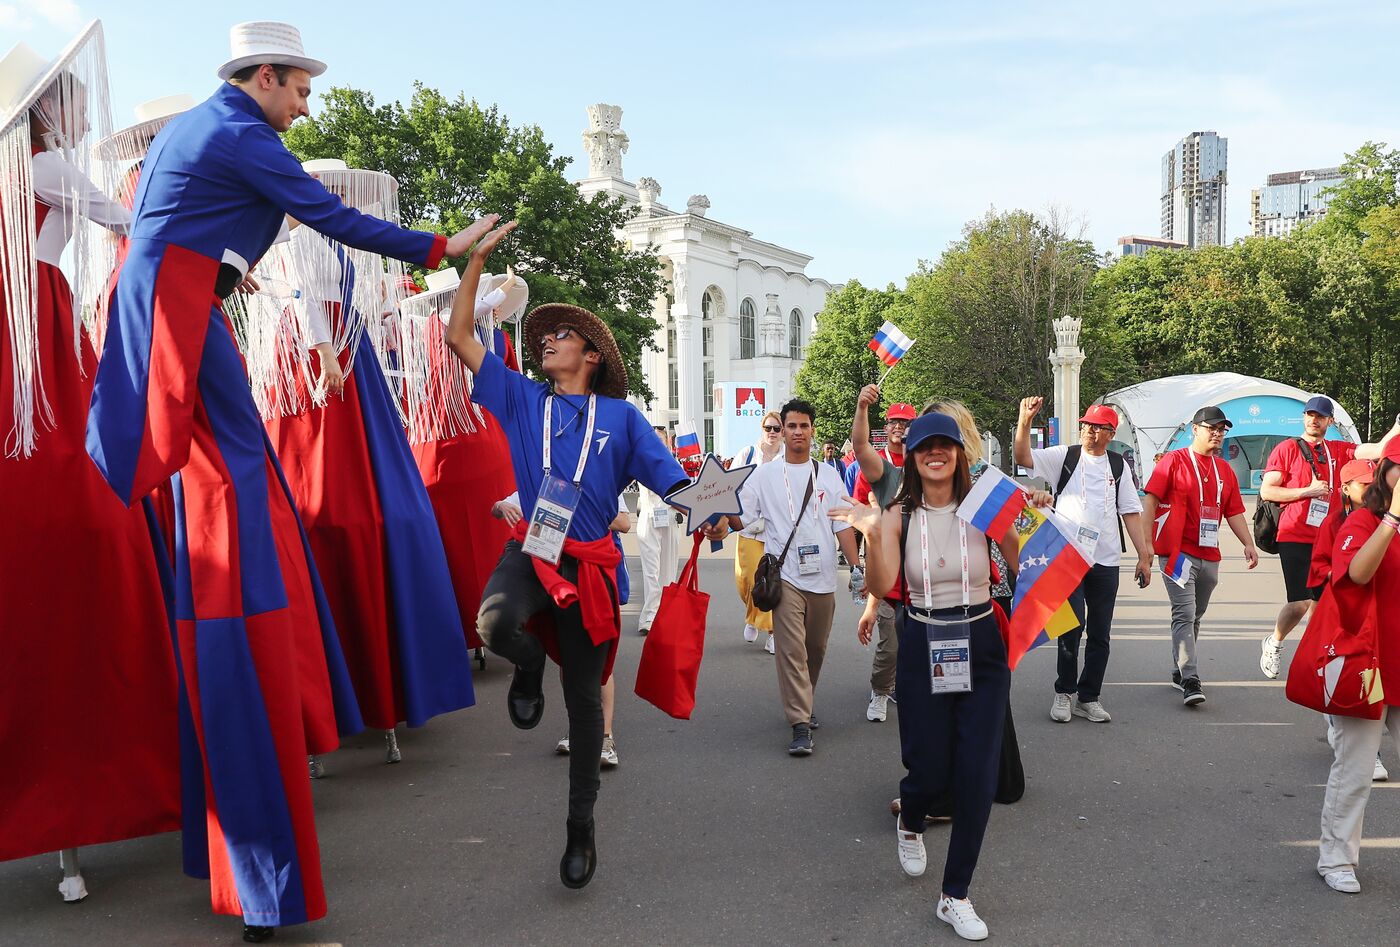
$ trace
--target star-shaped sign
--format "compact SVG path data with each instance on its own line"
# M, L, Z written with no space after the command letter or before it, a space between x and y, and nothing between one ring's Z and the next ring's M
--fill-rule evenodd
M708 454L695 480L665 497L668 503L685 511L687 515L686 532L691 534L708 522L717 522L722 516L743 514L738 492L757 465L750 465L726 469L714 454Z

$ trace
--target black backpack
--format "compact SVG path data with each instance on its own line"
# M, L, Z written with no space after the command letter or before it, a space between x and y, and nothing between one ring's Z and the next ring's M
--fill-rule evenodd
M1054 491L1054 495L1057 500L1068 483L1082 456L1082 445L1070 445L1067 450L1059 479ZM1126 465L1124 456L1111 450L1107 452L1111 474L1114 480L1114 502L1116 511L1118 501L1117 484L1123 477ZM1126 539L1123 533L1121 516L1117 517L1121 550L1126 551Z
M1274 501L1265 500L1261 497L1257 502L1253 519L1253 533L1256 546L1265 552L1276 555L1278 551L1278 543L1277 536L1281 518L1282 505ZM1316 462L1316 451L1305 441L1298 437L1299 451L1307 457L1315 479L1321 479Z

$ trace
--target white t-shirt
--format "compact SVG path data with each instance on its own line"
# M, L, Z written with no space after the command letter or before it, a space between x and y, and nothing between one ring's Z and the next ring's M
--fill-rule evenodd
M1055 509L1069 520L1099 530L1094 564L1116 568L1121 560L1120 539L1117 523L1117 516L1142 512L1142 505L1131 475L1131 468L1124 462L1122 478L1115 484L1108 454L1096 457L1081 450L1080 458L1063 491L1056 500ZM1047 480L1052 490L1058 484L1069 446L1059 446L1033 450L1033 474Z
M835 533L850 528L849 524L828 519L827 511L844 502L845 488L839 474L830 466L818 463L816 483L783 565L782 579L804 591L818 594L835 592L838 581ZM806 487L813 471L813 464L791 464L783 460L762 465L750 475L740 492L744 523L761 518L765 524L762 536L766 552L779 556L792 530L795 513L801 509ZM816 570L803 574L801 564L801 548L816 546L815 556L808 559L816 563Z

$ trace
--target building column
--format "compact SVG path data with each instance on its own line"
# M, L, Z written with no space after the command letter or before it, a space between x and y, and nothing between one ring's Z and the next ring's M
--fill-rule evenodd
M677 333L677 367L679 391L677 425L679 430L694 424L696 432L703 437L703 361L700 346L699 305L692 309L688 295L688 275L685 259L672 257L673 272L674 300L670 312L675 321Z
M1049 355L1054 377L1054 413L1058 420L1059 444L1077 444L1077 428L1080 415L1080 376L1085 354L1078 344L1082 321L1074 317L1063 317L1053 322L1058 347Z

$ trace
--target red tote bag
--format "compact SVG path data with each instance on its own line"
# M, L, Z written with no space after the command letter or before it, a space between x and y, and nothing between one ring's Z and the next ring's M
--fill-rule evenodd
M1334 586L1329 583L1315 607L1290 665L1286 685L1286 696L1290 701L1321 713L1377 720L1385 707L1377 653L1378 640L1373 594L1367 597L1362 607L1346 609L1351 621L1344 621Z
M697 563L702 534L696 531L692 552L677 581L664 588L658 610L646 639L638 668L635 689L637 695L676 719L689 719L694 708L696 688L703 652L707 612L710 596L699 590Z

